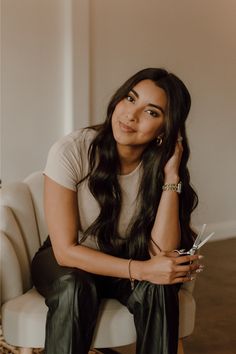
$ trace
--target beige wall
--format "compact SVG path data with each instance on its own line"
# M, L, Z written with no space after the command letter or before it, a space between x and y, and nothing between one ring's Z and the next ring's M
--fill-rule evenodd
M145 0L122 0L118 1L102 0L91 0L91 96L92 116L94 121L100 121L104 115L104 106L111 94L123 81L137 70L151 66L164 67L180 76L188 86L191 93L193 102L188 127L192 154L190 164L192 176L192 181L199 195L200 201L199 207L194 216L194 224L198 225L205 222L209 224L209 229L216 229L218 237L223 234L236 235L236 191L234 187L236 179L236 116L235 112L236 92L236 71L235 67L236 49L236 24L235 20L236 6L236 1L210 0L191 1L187 0Z
M2 14L3 20L2 33L4 53L2 66L3 76L3 117L2 121L3 131L2 175L5 182L24 177L30 172L43 167L48 149L52 142L60 136L71 130L103 119L107 102L115 89L129 76L139 69L149 66L161 66L173 71L183 79L191 91L193 103L188 125L192 153L190 164L193 182L201 200L193 221L196 226L204 222L210 224L208 228L217 230L217 237L236 235L236 190L234 186L236 174L235 154L236 150L236 123L234 106L236 101L236 72L234 62L236 55L236 47L234 39L236 35L235 13L236 5L234 0L104 0L2 0Z
M62 0L1 0L1 7L1 129L1 143L2 147L1 162L1 177L4 183L23 178L33 171L41 169L45 162L45 158L50 145L72 127L72 90L71 69L72 65L71 36L70 2Z

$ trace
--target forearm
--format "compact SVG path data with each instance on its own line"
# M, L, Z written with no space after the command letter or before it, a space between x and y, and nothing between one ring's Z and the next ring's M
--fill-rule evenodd
M62 266L73 267L81 269L91 273L105 276L109 276L121 278L130 278L129 269L129 260L123 258L115 257L93 249L80 245L71 245L61 251L57 250L56 256L58 263ZM137 260L135 270L135 274L131 274L138 280L142 280L142 262Z
M130 260L115 257L81 245L75 245L63 250L65 251L62 254L64 261L59 263L63 266L67 266L82 269L90 273L121 278L133 279L141 281L144 280L157 284L173 284L186 282L192 280L188 275L190 271L194 271L200 267L200 265L191 263L201 257L197 255L178 257L176 253L170 254L161 254L156 256L149 260L144 261L134 260L130 264Z
M156 254L161 250L166 251L170 251L179 247L181 236L179 218L179 195L177 192L166 190L168 191L163 191L158 208L156 217L153 228L151 234L152 240L155 241L150 243L150 250L152 254ZM176 177L169 180L166 179L165 183L175 183L175 184L179 182L179 178ZM158 247L160 248L158 251Z

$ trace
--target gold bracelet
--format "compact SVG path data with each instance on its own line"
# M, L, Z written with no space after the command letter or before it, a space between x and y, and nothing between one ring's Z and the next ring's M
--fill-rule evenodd
M132 279L131 272L131 262L133 261L132 257L130 260L129 258L128 267L129 277L131 286L131 290L135 290L134 289L135 284L134 283L135 279L133 277Z

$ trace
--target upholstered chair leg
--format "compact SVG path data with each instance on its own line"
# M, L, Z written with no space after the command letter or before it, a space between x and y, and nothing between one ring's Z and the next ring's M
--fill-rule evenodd
M22 354L33 354L33 349L31 348L25 348L21 347L20 349L19 347L19 353Z
M179 338L178 345L178 354L184 354L183 341L182 337L180 340Z

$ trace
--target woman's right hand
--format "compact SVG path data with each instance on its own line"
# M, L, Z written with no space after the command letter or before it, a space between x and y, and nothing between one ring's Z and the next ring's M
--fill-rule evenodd
M157 255L146 261L145 262L142 267L142 273L141 278L150 282L157 284L171 284L182 283L190 281L194 279L193 274L195 274L198 269L202 271L203 266L198 263L194 262L202 258L202 255L195 255L179 256L177 252L162 252Z
M180 137L179 136L176 142L176 143L174 152L170 159L168 160L164 168L164 173L165 177L164 179L164 183L178 183L179 179L179 168L181 161L183 152L183 148L182 141Z

